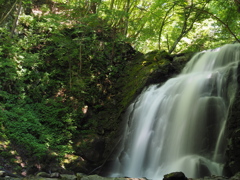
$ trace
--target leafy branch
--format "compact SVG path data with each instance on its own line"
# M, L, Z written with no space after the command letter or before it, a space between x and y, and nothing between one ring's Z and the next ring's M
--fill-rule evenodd
M168 12L166 12L161 24L158 37L158 48L160 51L161 47L161 37L164 26L165 26L168 15L175 6L176 4L175 3L166 11Z
M177 45L184 36L190 31L191 31L195 22L200 19L201 15L201 14L198 10L198 13L197 11L192 21L189 21L190 15L191 17L192 12L194 12L195 8L194 9L195 5L191 4L190 6L184 7L183 6L184 10L184 21L180 35L178 37L175 41L171 48L169 50L170 55L175 49ZM204 10L206 5L207 5L207 1L202 7L201 10ZM188 22L190 22L190 24L188 27Z
M240 43L240 39L238 39L238 38L230 28L227 23L226 23L219 18L213 14L207 11L208 10L200 9L195 7L195 9L201 12L205 13L209 15L213 18L215 19L223 25L224 25L224 26L235 39L236 41Z

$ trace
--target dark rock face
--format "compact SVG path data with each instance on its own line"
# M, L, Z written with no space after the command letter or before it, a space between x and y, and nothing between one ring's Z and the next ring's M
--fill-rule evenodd
M164 176L163 180L188 180L188 179L183 172L175 172L168 174L164 175Z
M229 113L229 118L228 120L226 133L228 142L226 153L226 160L227 158L226 165L226 175L230 176L235 174L238 172L240 172L240 88L239 90L240 84L240 67L239 65L238 72L238 90L232 107Z
M189 53L178 55L180 56L174 55L170 56L164 51L152 51L144 56L145 60L149 63L156 63L158 68L155 68L154 70L149 76L146 82L145 86L149 86L148 85L160 83L160 84L177 75L181 72L183 68L186 64L191 58L194 54L195 53Z

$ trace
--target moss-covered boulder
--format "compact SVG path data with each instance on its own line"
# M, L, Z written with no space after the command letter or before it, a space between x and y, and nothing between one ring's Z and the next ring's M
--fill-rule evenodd
M179 56L174 55L172 56L167 53L168 52L155 50L146 54L137 53L135 57L132 61L129 61L124 70L125 76L118 80L117 87L122 93L118 95L121 97L120 103L125 109L129 104L142 90L146 86L151 84L164 83L168 79L178 74L186 63L192 56L192 53L187 54L183 54Z
M172 172L172 173L164 175L164 176L163 180L188 180L188 179L183 172Z

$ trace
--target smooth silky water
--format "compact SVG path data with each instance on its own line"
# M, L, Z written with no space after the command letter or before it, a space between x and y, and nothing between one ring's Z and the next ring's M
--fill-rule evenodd
M145 177L155 180L162 178L164 174L178 171L182 171L187 177L197 178L207 175L222 175L226 142L224 132L229 110L234 99L237 87L237 69L240 58L240 44L232 44L213 50L202 52L195 55L187 64L180 75L167 81L164 85L152 85L144 90L138 98L129 107L125 115L126 125L123 134L121 146L117 147L119 150L114 162L110 177Z

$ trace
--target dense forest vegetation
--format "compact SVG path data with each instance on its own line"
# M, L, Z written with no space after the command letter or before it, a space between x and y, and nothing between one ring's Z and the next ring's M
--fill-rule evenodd
M99 113L111 107L111 104L116 104L115 96L120 93L117 87L119 77L124 76L124 69L137 52L145 53L154 50L164 51L169 54L174 54L199 51L220 46L227 43L240 42L240 0L234 0L102 0L0 0L0 135L0 168L10 169L14 166L14 170L22 172L22 168L43 168L43 164L54 161L62 166L75 158L76 150L76 139L82 139L81 146L84 150L84 139L97 135L105 135L116 129L115 124L108 123L107 119L99 121L100 116L105 116Z

